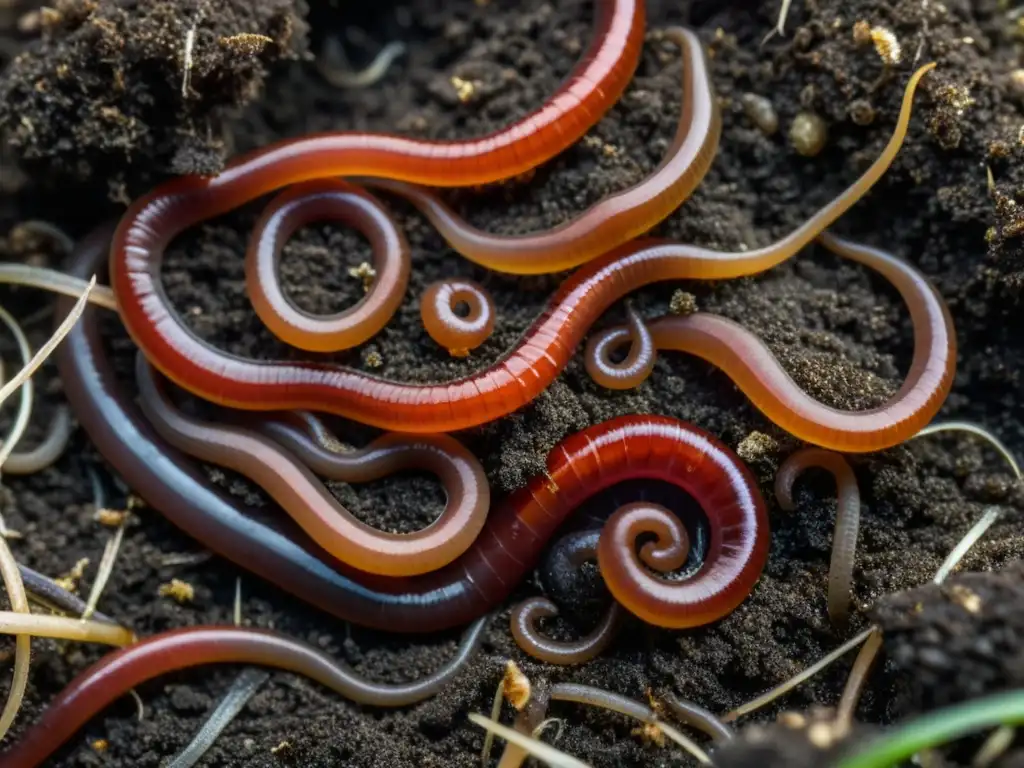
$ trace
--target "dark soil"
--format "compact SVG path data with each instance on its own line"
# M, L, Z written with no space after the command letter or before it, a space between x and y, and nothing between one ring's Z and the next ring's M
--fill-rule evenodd
M932 708L1020 686L1024 680L1024 654L1020 642L1024 612L1024 572L1020 563L994 573L969 573L951 578L941 586L931 584L882 599L871 612L876 622L883 628L887 654L894 664L907 674L909 706Z
M331 4L273 1L59 2L37 32L18 31L30 3L0 1L0 234L26 219L46 219L78 236L169 172L212 170L229 154L314 130L356 128L442 138L479 135L526 113L554 89L589 36L593 4L579 0L421 0ZM705 182L658 233L724 250L761 246L795 227L863 171L887 140L916 51L940 65L923 83L907 142L886 178L836 229L907 258L932 278L953 312L961 348L957 380L942 415L974 420L995 430L1019 456L1024 452L1024 416L1018 398L1024 350L1015 318L1024 277L1024 224L1013 196L1024 194L1019 29L1000 0L807 0L795 2L786 37L759 46L777 14L777 2L649 0L649 27L691 24L709 46L725 121L721 150ZM835 509L830 481L812 473L799 487L796 513L782 513L772 502L773 544L765 575L746 604L716 626L679 634L635 625L601 658L581 668L554 668L525 659L509 636L506 610L492 623L483 652L450 689L432 701L396 713L361 709L303 679L276 673L212 749L204 764L229 766L476 767L483 736L465 715L488 710L506 659L515 658L531 678L597 684L640 699L669 690L718 712L728 710L779 683L843 642L825 614L825 586ZM647 318L664 312L675 288L693 292L699 306L734 318L764 337L802 388L837 408L878 406L897 389L910 359L912 336L906 310L889 286L863 270L814 249L758 278L657 287L634 298ZM1016 512L1021 500L1002 464L970 438L931 438L879 454L852 459L864 496L852 632L869 621L860 609L890 593L926 583L959 538L991 503L1009 512L967 556L965 570L993 570L1024 555L1024 528ZM436 667L454 648L455 632L427 640L385 636L331 620L226 561L197 557L203 549L150 510L141 509L129 529L100 607L145 635L175 626L230 621L236 579L242 578L245 621L308 639L376 680L399 681ZM651 379L636 391L612 394L593 386L578 361L529 409L463 436L483 461L498 495L537 475L551 446L570 432L617 414L650 411L690 420L736 447L756 431L773 439L749 459L767 497L778 462L798 445L764 419L718 370L689 356L665 354ZM368 371L371 350L384 360L374 372L405 381L443 380L485 365L506 350L543 306L559 278L518 279L490 274L454 255L419 215L394 204L416 255L407 300L387 329L364 348L338 359ZM492 231L523 232L550 227L613 191L637 182L654 167L674 132L679 94L678 58L670 46L651 43L623 101L580 143L527 181L451 196L475 224ZM176 307L201 337L241 355L268 358L290 354L258 323L244 292L242 255L258 205L189 231L168 253L163 276ZM80 590L86 593L110 531L93 521L90 471L111 475L81 433L60 463L34 477L6 479L6 523L25 536L11 544L20 560L55 576L90 558ZM156 766L183 748L238 671L208 668L155 681L138 689L147 709L140 723L130 699L109 708L52 761L55 766ZM369 258L368 246L350 231L321 225L300 231L288 248L284 275L294 298L306 309L329 312L357 300L362 286L345 269ZM469 360L450 360L423 332L415 300L429 281L457 273L484 282L499 306L498 330ZM644 743L619 719L560 703L551 712L566 721L557 744L595 766L691 765L675 751ZM412 475L335 491L354 513L382 527L407 530L436 516L444 499L431 478ZM889 723L937 700L916 698L900 642L921 656L919 628L894 635L893 658L877 668L857 715L864 722ZM318 50L328 35L339 35L358 66L389 40L404 40L409 48L383 81L364 91L340 91L326 85L304 52ZM14 739L99 649L36 641L27 703ZM782 701L787 710L835 704L850 663L847 658ZM827 147L813 159L798 155L787 140L788 126L800 110L815 110L830 126ZM889 71L873 47L856 45L851 29L858 19L887 26L902 42L903 62ZM780 118L780 133L766 137L746 116L739 98L748 91L770 97ZM12 237L0 241L0 256L60 265L59 254ZM62 394L49 367L30 439L38 439ZM183 42L193 23L197 28L191 88L181 97ZM181 606L157 592L172 577L194 585L195 601ZM40 309L36 293L4 291L4 303L23 318ZM264 503L252 485L211 469L211 475L249 503ZM243 33L269 36L252 54L219 40ZM461 104L451 83L453 75L477 83L477 97ZM949 697L974 694L966 673L945 681ZM109 327L127 372L131 349L113 320ZM372 431L350 424L343 438L362 444ZM1020 591L1019 570L999 576L1001 588ZM1001 626L1003 614L987 614L976 634ZM38 321L29 328L38 344L49 325ZM124 506L123 488L106 503ZM756 755L738 765L769 764ZM517 596L538 593L532 581Z

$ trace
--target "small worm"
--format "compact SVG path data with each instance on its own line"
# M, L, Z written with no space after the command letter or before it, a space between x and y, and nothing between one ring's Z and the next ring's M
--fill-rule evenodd
M848 624L859 523L861 501L859 488L854 472L844 457L836 453L815 448L804 448L789 456L780 467L775 478L775 495L781 507L787 511L794 511L796 506L792 497L792 491L795 481L807 468L816 467L824 469L833 475L837 486L838 504L828 582L828 611L830 619L836 627L843 628Z
M908 83L895 130L883 153L858 180L791 234L764 248L729 254L687 245L644 239L632 241L583 266L562 285L549 306L508 355L484 371L444 384L406 384L385 380L333 364L243 360L220 351L193 335L171 308L159 280L160 257L167 242L183 228L218 211L210 195L219 200L222 193L161 192L134 205L123 220L111 250L112 281L124 325L151 363L175 383L212 402L246 410L317 409L384 429L422 433L449 432L484 424L512 413L533 400L561 373L590 327L608 307L632 291L654 282L683 279L718 279L758 273L789 259L847 210L882 176L904 139L918 82L935 64L918 68ZM899 395L887 411L849 414L824 409L809 397L810 417L771 396L788 393L774 358L759 359L755 367L731 348L715 349L715 360L740 377L740 386L760 390L754 404L770 410L780 426L806 441L843 451L875 451L900 443L929 421L946 398L951 382L956 343L947 310L929 285L912 294L928 299L913 309L929 313L928 322L917 330L932 341L923 371L911 370L917 390ZM215 178L244 179L248 172L273 175L272 165L257 164ZM219 190L231 187L232 182L203 181ZM886 277L895 281L906 270L894 268ZM769 381L763 384L761 368L767 366ZM761 351L753 344L747 353Z
M480 619L465 632L455 657L436 672L409 683L393 685L368 681L320 650L282 634L268 630L225 626L200 626L172 630L158 634L109 654L77 676L57 697L34 724L0 757L7 768L33 768L39 765L86 723L111 703L142 683L171 672L203 665L230 663L259 665L304 675L356 703L385 707L399 707L421 701L436 694L462 671L478 647L486 624L486 619Z
M476 282L465 279L450 279L435 282L428 286L420 301L421 318L427 332L436 343L445 348L455 357L466 357L469 352L482 344L492 333L495 321L495 310L493 301L485 289ZM459 305L464 305L466 309L465 315L458 313Z
M546 274L574 268L648 231L677 209L692 193L705 176L716 154L721 132L720 112L703 47L697 35L686 29L672 27L663 34L681 48L683 90L678 127L672 144L660 164L650 175L634 186L605 198L583 213L550 230L531 234L507 236L489 234L476 228L459 216L439 197L429 189L390 179L364 179L361 183L397 194L413 204L440 233L453 249L472 261L494 271L516 274Z
M555 603L544 597L531 597L514 607L510 617L511 632L519 647L533 657L552 664L568 665L585 663L601 654L613 641L621 623L621 610L617 603L612 602L597 627L589 634L575 642L559 642L543 636L537 626L538 620L558 616L559 610ZM576 570L586 561L596 559L597 542L601 530L588 530L567 535L554 544L549 560L563 561Z
M715 741L720 743L730 741L735 737L734 731L717 716L708 710L692 702L679 699L674 695L668 692L662 699L667 707L671 710L677 720L700 729Z
M246 428L202 422L178 410L163 391L144 357L139 353L136 368L142 410L159 434L174 446L202 460L230 468L255 481L296 520L311 537L341 561L365 572L393 576L408 576L433 571L457 558L472 544L483 527L490 504L489 487L480 464L450 438L419 438L390 434L330 465L333 479L358 482L381 478L401 468L423 465L438 472L447 486L448 502L440 517L428 527L412 534L394 534L381 531L358 520L339 503L310 469L274 442Z
M381 330L392 317L402 301L410 275L410 250L405 237L388 212L372 195L341 180L321 179L293 186L274 198L264 211L250 238L245 267L248 291L255 311L266 326L281 340L295 347L316 352L338 351L362 344ZM285 295L280 283L280 262L283 249L289 238L300 228L313 222L326 220L335 221L357 228L371 243L376 275L365 296L354 306L330 316L317 316L299 309Z
M61 406L54 412L47 435L36 447L26 451L16 451L9 456L0 469L4 474L15 475L30 475L47 468L59 459L67 447L74 429L70 411L67 407Z
M938 412L952 385L957 355L955 329L945 302L923 275L908 264L883 251L842 239L825 233L819 238L828 249L878 271L896 287L909 308L914 330L914 353L910 369L899 391L883 406L856 412L838 410L813 399L796 384L763 341L734 321L709 313L663 317L647 325L647 335L638 335L634 328L612 328L591 337L588 347L588 371L613 371L603 378L619 387L636 386L652 369L652 365L627 365L617 370L606 356L629 338L639 337L641 352L629 357L641 356L650 350L649 337L655 349L683 351L694 354L721 368L768 419L798 438L820 446L847 452L870 452L890 447L917 433Z
M370 87L378 82L384 77L394 61L405 53L405 44L400 41L393 41L384 46L369 65L364 70L356 71L351 69L340 42L334 36L327 36L320 53L315 60L316 66L324 80L334 87L344 89L354 89Z

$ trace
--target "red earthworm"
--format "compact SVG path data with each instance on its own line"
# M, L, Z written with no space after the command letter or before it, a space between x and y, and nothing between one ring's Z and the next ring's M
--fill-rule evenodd
M55 354L70 404L100 452L144 500L210 549L342 620L389 631L428 632L467 623L499 604L534 565L541 547L571 510L584 499L626 479L660 479L687 492L697 485L692 472L678 473L675 465L721 471L717 462L696 462L702 446L719 444L679 421L660 417L626 417L601 424L565 439L549 455L547 476L538 478L498 506L470 550L455 562L433 573L403 578L373 577L342 566L281 515L244 509L212 488L195 466L159 437L119 386L104 348L95 310L88 309ZM103 250L105 231L99 230L77 247L71 270L76 276L93 273ZM768 533L758 490L753 485L747 490L757 502L742 531L730 528L727 534L767 542ZM760 544L751 550L749 576L762 568L764 553ZM751 482L745 470L735 468L720 478L725 482Z
M452 356L465 357L488 338L494 329L495 311L493 301L484 288L474 281L463 279L448 279L435 282L428 286L420 300L420 309L422 321L427 332L435 342L447 349ZM467 308L466 315L460 315L457 310L460 304Z
M792 489L796 479L809 467L820 467L833 475L837 486L838 504L828 582L828 613L833 624L843 629L848 622L861 503L858 483L851 467L844 457L836 453L816 448L804 448L789 456L780 467L775 478L775 495L781 507L787 511L794 511L796 506L792 497Z
M323 652L303 642L270 630L225 626L202 626L177 629L158 634L109 654L81 673L61 692L44 713L1 758L6 768L33 768L39 765L86 723L111 703L138 685L170 672L210 664L235 663L265 666L303 675L358 703L386 707L405 706L433 696L461 672L477 649L487 620L480 619L465 631L456 655L438 671L412 682L395 685L371 682Z
M394 135L359 132L330 132L281 141L232 161L221 173L212 177L187 176L167 182L135 202L124 215L112 248L113 275L125 270L134 272L144 261L152 264L156 272L164 249L175 236L192 225L224 213L272 191L299 182L330 177L375 176L438 186L461 187L501 181L531 170L571 146L611 108L625 90L639 62L645 27L645 0L599 0L592 44L558 90L538 109L513 124L481 138L454 141L430 141ZM129 277L114 288L122 305L148 304L146 297L160 291L151 279L133 286Z
M550 230L538 233L507 236L490 234L477 229L460 217L434 193L428 189L399 181L376 179L360 180L368 185L398 194L416 206L454 249L467 258L494 271L517 274L536 274L556 272L574 268L650 230L679 207L702 181L716 154L721 132L721 118L708 66L700 40L692 31L671 27L664 34L682 49L683 91L677 133L663 160L650 175L634 186L605 198L580 215Z
M416 533L398 534L381 531L358 520L339 503L308 466L274 442L245 427L209 423L182 413L162 390L153 371L140 353L135 368L142 410L159 434L176 448L203 460L235 470L252 479L288 512L317 543L341 561L364 572L392 576L409 576L433 571L449 563L465 552L482 530L490 505L489 485L479 462L455 440L447 436L407 436L394 433L382 436L363 449L336 456L326 475L348 482L367 482L415 465L438 473L449 497L445 509L436 521Z
M589 635L572 642L562 642L553 640L540 634L537 623L540 619L557 616L559 612L555 603L545 597L531 597L513 607L510 619L511 632L518 645L525 653L548 663L566 665L583 663L596 657L612 642L619 628L621 617L620 607L613 601L598 625ZM596 559L597 540L600 535L599 528L567 535L554 544L549 561L563 562L571 568L578 569L585 561Z
M509 354L487 370L444 384L400 384L327 363L256 362L223 354L194 336L171 310L158 278L160 255L170 237L208 212L199 199L187 194L133 207L122 223L111 252L112 280L125 326L151 362L172 380L207 400L247 410L322 410L385 429L422 433L447 432L483 424L513 412L538 396L564 368L586 331L606 309L629 292L660 280L731 278L763 271L791 257L857 201L885 171L904 139L917 83L935 64L919 68L908 82L894 134L878 159L855 183L784 239L761 249L727 254L693 246L649 240L633 241L582 267L562 285L550 305ZM898 444L933 416L948 389L948 377L942 377L926 402L916 402L899 425L861 414L841 414L839 431L806 420L786 418L785 428L805 440L844 450L872 451ZM951 360L954 344L950 327L935 317L934 333L949 332L943 362ZM791 416L783 406L779 417Z
M728 614L746 597L762 570L767 553L767 521L760 493L744 465L723 445L697 428L663 417L624 417L596 426L563 441L549 456L548 475L556 490L552 492L547 478L540 478L511 498L503 512L513 508L525 532L509 533L517 559L531 540L537 547L544 541L537 529L548 530L585 499L615 483L605 483L605 477L619 461L637 472L619 480L641 477L664 480L689 493L700 502L712 527L711 543L698 570L686 581L670 582L638 578L628 568L636 538L653 532L659 540L645 544L640 556L646 566L665 572L683 566L690 550L688 533L678 518L663 507L646 501L625 505L616 512L601 531L584 532L569 539L569 559L579 565L595 548L596 538L614 540L611 546L597 545L602 574L616 600L651 624L673 627L699 626ZM553 663L576 664L599 653L612 639L618 621L614 610L603 619L596 632L579 644L562 644L540 637L531 625L554 605L532 602L513 613L513 633L523 650ZM300 447L303 460L317 457L303 431L272 422L264 425L289 448ZM497 546L507 552L509 547L489 523L478 541L486 548ZM630 516L627 530L616 521L639 510L659 510L653 527L645 517L638 525ZM587 449L571 453L567 445L587 441ZM541 501L540 489L554 494L554 499ZM489 560L488 569L497 573L499 565ZM674 477L664 477L661 472L676 472ZM645 454L654 467L644 464ZM558 461L560 450L566 466ZM573 487L566 486L565 473Z
M956 360L956 341L954 325L944 301L927 279L912 266L882 251L825 233L819 239L829 249L878 271L896 287L909 309L914 329L914 354L910 369L899 391L882 406L859 412L842 411L820 403L800 389L767 346L758 337L730 319L709 313L662 317L646 326L647 336L639 335L641 352L631 356L640 359L652 349L668 349L692 353L720 367L771 421L800 439L817 445L845 452L867 452L887 448L906 440L929 422L942 405L952 386ZM613 328L591 337L588 347L588 371L614 372L604 377L619 388L638 385L653 368L653 359L649 364L617 367L606 359L608 352L638 334L633 328Z
M705 511L713 504L717 516L712 525L712 531L726 533L725 541L717 542L713 532L705 569L719 570L719 577L678 581L661 579L651 575L648 568L663 572L675 570L685 563L690 542L686 530L669 510L656 504L637 502L623 506L609 518L598 541L598 561L603 579L616 601L636 616L653 625L679 629L705 625L728 615L746 598L760 574L767 555L767 537L762 541L747 537L753 529L748 520L759 499L749 494L749 477L728 487L720 481L718 487L709 484L693 495L703 498ZM737 461L728 466L719 458L721 478L742 466ZM643 544L639 556L636 551L636 540L652 534L656 539ZM750 558L754 549L760 549L756 558ZM755 568L749 567L752 559L760 564Z
M387 210L370 194L341 180L321 179L293 186L274 198L265 210L251 235L246 258L246 277L249 294L257 315L276 336L292 346L311 351L328 352L345 349L362 344L382 329L394 314L403 299L410 273L410 253L407 241ZM375 278L361 301L344 311L328 316L316 316L299 309L284 294L278 277L281 252L287 241L299 229L313 221L337 221L357 228L370 242L374 257Z

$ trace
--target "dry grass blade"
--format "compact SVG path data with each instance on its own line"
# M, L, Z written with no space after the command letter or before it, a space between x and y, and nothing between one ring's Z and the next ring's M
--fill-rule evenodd
M15 637L15 656L13 677L7 700L0 718L0 740L6 735L19 711L27 684L30 664L30 635L20 634ZM20 615L30 614L28 600L16 561L5 539L0 535L0 573L14 612Z
M495 722L478 713L469 713L470 721L501 738L526 750L534 757L555 768L591 768L587 764L551 746L518 731Z
M79 297L86 289L88 282L55 270L18 263L0 262L0 283L23 286L52 292L71 297ZM96 306L115 311L117 306L113 291L110 287L97 285L89 291L89 301Z
M100 597L113 571L114 565L124 534L126 523L128 519L128 514L124 514L115 533L107 542L99 566L96 579L93 584L84 610L80 620L84 621L90 618L96 610Z
M1007 463L1018 481L1024 479L1020 466L1006 445L987 429L971 422L955 420L928 425L917 433L912 439L944 432L962 432L982 438L996 450ZM990 507L965 535L942 563L933 580L937 584L941 584L960 563L969 551L1001 516L1001 512L998 508Z
M1002 725L989 734L971 762L971 768L987 768L1002 756L1013 743L1017 730L1014 726Z
M36 353L26 366L0 388L0 404L6 401L6 399L29 379L67 335L81 316L85 309L91 292L95 286L96 279L94 275L68 315L51 337Z
M503 701L504 681L502 678L497 685L492 704L490 719L492 722L497 723L499 719ZM489 759L492 750L495 733L488 730L485 736L484 742L481 753L481 765L485 768Z
M875 627L871 627L850 640L795 676L758 698L733 710L722 717L723 722L730 722L765 706L798 686L865 641L875 631Z
M854 712L859 701L871 669L882 644L882 633L880 629L874 628L867 641L860 650L849 675L838 705L836 715L836 721L841 731L845 732L851 725Z
M6 634L27 635L115 646L124 646L134 642L135 636L131 631L118 625L105 622L89 621L55 615L29 614L13 611L0 611L0 633Z
M0 448L0 472L2 472L3 466L23 436L30 422L34 398L34 389L31 380L27 380L22 388L20 401L14 424ZM0 319L8 328L14 337L19 348L24 367L29 365L33 357L31 347L20 325L15 319L4 307L0 306ZM5 531L5 526L0 526L0 535Z
M761 45L763 45L776 35L785 36L784 27L792 4L792 0L782 0L782 3L775 27L767 33L767 34L762 40Z
M28 380L70 331L82 314L95 283L95 275L79 298L72 310L52 336L17 374L0 388L0 405ZM0 740L6 735L20 708L27 683L30 660L30 640L28 635L20 634L16 636L14 673L8 699L0 718ZM5 540L0 536L0 570L14 613L30 614L27 597L16 561Z

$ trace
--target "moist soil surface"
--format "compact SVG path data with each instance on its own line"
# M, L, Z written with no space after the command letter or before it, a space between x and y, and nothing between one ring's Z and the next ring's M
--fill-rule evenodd
M45 219L77 238L160 180L185 171L215 171L230 154L317 130L366 129L445 139L481 135L527 113L555 89L591 36L592 3L578 0L408 0L376 3L226 2L59 3L47 12L18 0L0 1L0 225L2 258L60 266L60 247L15 227L26 220ZM720 150L704 182L655 234L726 251L762 247L793 229L863 172L888 140L914 62L939 62L920 88L906 143L882 182L835 227L849 237L888 249L928 274L950 307L960 342L958 374L941 416L972 420L993 429L1018 456L1024 452L1024 421L1017 397L1024 351L1018 327L1024 258L1015 194L1023 190L1021 28L999 0L796 0L784 35L760 45L778 12L776 2L649 0L649 30L689 24L707 45L724 123ZM798 483L796 512L782 512L771 494L775 469L800 444L767 421L718 369L691 356L666 352L649 380L633 392L606 392L590 382L578 357L536 402L508 419L459 435L483 462L497 497L541 473L548 450L567 434L621 413L659 413L691 421L742 451L768 499L773 535L768 567L751 598L714 626L681 633L632 624L602 657L581 667L557 668L524 657L509 635L508 610L513 601L545 590L539 578L528 578L491 621L483 649L450 687L431 701L397 711L360 708L306 679L275 672L207 754L204 766L478 766L483 735L466 714L488 711L507 659L514 659L532 680L589 682L638 699L671 691L715 711L727 711L785 680L868 625L867 609L890 594L926 583L965 531L992 504L1008 512L967 556L963 570L994 571L1024 555L1019 493L1003 463L972 438L934 437L851 460L864 495L851 627L837 632L824 611L835 504L831 478L813 471ZM699 308L733 318L765 340L801 388L837 409L875 408L896 392L909 365L914 340L905 305L888 283L814 246L767 274L729 282L668 284L636 293L632 305L648 319L666 312L676 290L690 292ZM422 638L387 635L336 621L205 550L144 505L135 507L100 607L144 636L174 627L231 621L237 581L246 626L272 627L315 644L375 681L405 682L436 668L454 651L457 631ZM455 255L417 212L388 199L413 247L413 274L402 308L373 342L337 358L357 369L411 383L446 380L485 366L509 349L550 297L561 276L518 278L492 274ZM652 34L626 97L580 142L527 179L447 196L472 223L492 232L517 233L546 229L649 174L673 139L680 96L678 52ZM3 513L19 560L55 577L89 558L77 590L87 595L111 530L94 520L94 476L105 489L100 505L124 509L129 494L79 430L57 464L31 477L4 477ZM174 306L198 336L235 354L264 359L296 355L261 326L246 297L242 258L259 203L192 229L169 248L162 274ZM182 749L239 672L222 666L170 675L138 687L144 718L128 696L106 709L53 757L52 766L158 766ZM370 258L369 244L342 226L303 228L287 245L282 275L291 299L307 310L330 313L359 300L363 285L347 271ZM466 360L451 359L423 331L416 300L431 280L458 275L481 281L497 301L498 322L492 338ZM558 746L595 766L692 765L680 751L644 741L624 718L557 703ZM924 654L903 650L876 667L856 716L866 723L889 723L932 705L980 693L976 678L951 691L948 676L915 674ZM334 483L331 490L358 517L386 530L413 531L438 515L445 497L434 478L410 473L355 487ZM36 640L26 704L10 737L16 739L70 680L102 652L94 647ZM315 57L333 38L360 67L384 44L399 39L408 48L378 83L351 91L328 84ZM836 704L852 659L848 658L749 720L767 722L781 711ZM39 440L63 399L61 381L49 364L38 377L38 402L26 445ZM50 330L38 293L5 289L2 300L39 344ZM796 152L788 129L799 112L814 112L828 127L826 146L813 158ZM210 466L208 476L247 505L269 504L255 485ZM768 136L743 109L745 93L770 98L780 129ZM858 21L890 29L901 52L881 51L853 34ZM106 327L127 382L134 352L115 318ZM181 605L159 591L174 578L192 585L195 597ZM559 638L588 631L587 617L546 627ZM342 440L363 445L375 432L340 422ZM907 628L905 619L898 643L926 642L928 627ZM1000 614L986 614L977 632L1001 632ZM769 764L762 748L728 765ZM603 327L623 321L622 303L599 322ZM192 39L190 81L183 83L186 39ZM926 622L971 622L934 610ZM5 334L4 362L14 366L17 352ZM455 78L472 85L461 99Z

